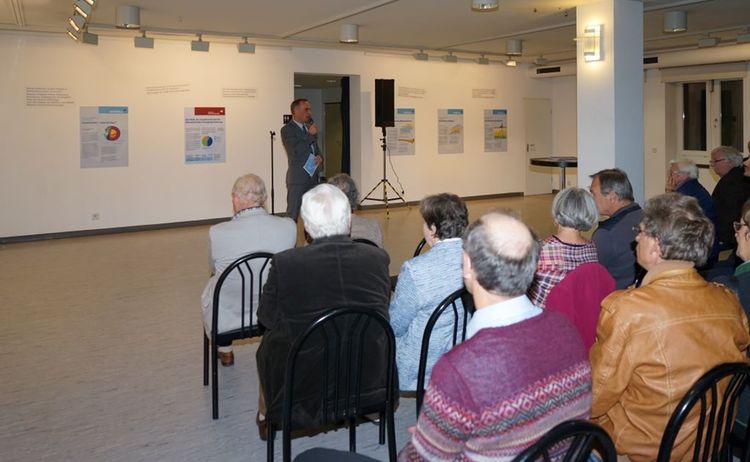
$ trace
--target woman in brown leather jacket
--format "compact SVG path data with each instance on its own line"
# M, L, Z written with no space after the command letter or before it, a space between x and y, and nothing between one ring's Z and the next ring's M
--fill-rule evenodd
M706 261L714 236L713 226L705 216L694 198L673 193L656 196L647 202L641 224L633 230L637 235L637 261L647 272L640 286L614 292L603 301L597 332L597 341L590 353L593 375L592 418L606 428L615 441L618 453L628 456L633 461L655 461L662 435L675 406L699 377L719 363L746 361L745 351L750 343L748 321L735 295L728 289L720 285L706 282L694 269ZM673 453L674 461L683 458L694 443L697 418L684 424Z

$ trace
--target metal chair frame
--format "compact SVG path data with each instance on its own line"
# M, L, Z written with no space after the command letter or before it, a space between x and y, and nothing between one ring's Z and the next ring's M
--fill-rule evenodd
M257 323L253 324L253 306L256 290L258 295L262 294L263 274L269 267L274 254L266 252L254 252L241 257L236 260L224 270L218 279L214 289L212 305L212 327L210 337L203 331L204 346L203 351L203 386L209 386L209 347L211 362L212 408L212 417L215 421L219 417L218 396L218 341L222 342L261 336L260 328ZM240 275L241 285L241 328L217 334L221 291L227 278L235 272ZM250 264L253 260L264 260L257 278ZM247 312L249 324L245 325L245 316Z
M284 388L283 408L281 428L282 434L283 462L291 462L292 409L294 401L295 370L299 354L313 333L321 331L325 346L318 349L324 365L321 370L323 418L321 425L339 425L344 422L348 423L350 452L356 452L356 432L357 418L377 412L380 418L379 443L384 444L387 429L389 460L396 462L396 446L394 420L395 374L395 338L388 320L381 314L369 308L335 308L310 324L292 345L287 358ZM367 349L364 334L370 326L379 326L385 336L387 348L376 352L385 355L387 360L385 373L386 385L385 396L382 402L362 406L360 401L361 383L364 361L364 354ZM274 440L278 425L268 420L267 461L272 462L274 455ZM343 333L334 321L346 317L351 318L351 328ZM334 400L327 399L332 386L334 391ZM333 383L328 377L329 371L334 371ZM344 387L337 386L343 382Z
M422 238L418 244L413 255L413 257L415 257L419 256L422 252L426 244L426 239Z
M725 363L715 367L703 375L691 388L676 407L667 425L660 446L656 462L666 462L670 460L673 447L682 426L694 407L699 403L699 419L696 431L696 439L693 451L692 461L732 462L732 445L730 441L740 393L748 385L750 377L750 366L745 363ZM750 446L747 442L750 435L750 427L745 434L741 460L745 461L750 460ZM726 380L726 386L719 402L719 383Z
M561 423L551 429L534 444L514 458L512 462L533 462L541 459L545 462L550 462L553 457L564 462L586 462L595 449L603 462L614 462L618 459L613 441L604 429L592 422L581 420L570 420ZM560 450L567 440L571 440L562 460L555 453L549 454L554 450ZM597 442L599 446L595 446Z

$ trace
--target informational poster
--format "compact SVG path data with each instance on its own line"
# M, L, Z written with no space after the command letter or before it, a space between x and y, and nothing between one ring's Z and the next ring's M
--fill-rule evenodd
M96 106L94 107L80 107L80 168L128 167L128 107L118 106Z
M464 120L463 109L438 109L438 154L454 154L463 152L464 130Z
M386 141L390 154L395 155L415 155L415 108L396 108L395 115L395 126L386 128Z
M208 163L222 163L226 161L225 131L225 107L194 107L185 109L185 164Z
M507 110L503 109L484 109L484 152L507 152Z

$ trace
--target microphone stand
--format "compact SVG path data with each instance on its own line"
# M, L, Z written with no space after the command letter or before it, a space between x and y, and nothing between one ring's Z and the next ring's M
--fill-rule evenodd
M272 129L269 133L270 133L270 140L271 170L271 214L274 215L275 213L275 200L274 177L274 138L276 134Z

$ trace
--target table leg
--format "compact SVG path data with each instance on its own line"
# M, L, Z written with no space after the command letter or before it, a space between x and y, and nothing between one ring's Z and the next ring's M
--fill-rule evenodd
M561 165L560 170L560 179L559 190L562 191L566 186L566 167Z

